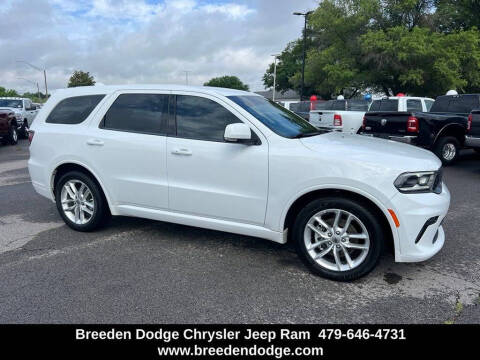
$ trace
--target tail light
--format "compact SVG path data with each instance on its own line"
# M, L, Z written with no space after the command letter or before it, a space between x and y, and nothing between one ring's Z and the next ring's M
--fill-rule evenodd
M33 140L34 134L35 132L33 130L29 130L29 137L28 135L29 144L31 144Z
M341 115L337 114L335 114L334 117L334 126L342 126L342 119Z
M362 129L365 129L366 127L366 118L367 117L363 116L362 125Z
M469 114L467 122L467 131L470 131L472 126L473 116L472 114Z
M419 123L417 118L413 116L411 116L408 118L407 125L407 132L411 132L415 133L419 132Z

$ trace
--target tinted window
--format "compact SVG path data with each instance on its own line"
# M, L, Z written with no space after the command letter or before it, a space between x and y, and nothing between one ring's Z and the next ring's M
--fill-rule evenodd
M317 102L316 107L315 105L315 110L331 110L333 106L335 101L331 100L325 102Z
M163 133L162 120L168 116L168 101L169 95L151 94L122 94L114 102L104 117L103 127L109 129L126 131L153 134L159 134Z
M89 95L87 96L81 96L68 98L59 102L51 112L46 120L47 123L66 124L78 124L84 121L98 104L103 99L105 95Z
M350 111L367 111L368 109L369 102L365 100L351 100L347 101L347 110Z
M434 103L434 101L432 100L425 100L426 111L429 112L431 110L432 106Z
M411 100L407 100L407 111L419 111L421 112L423 110L421 100L415 100L409 99Z
M176 104L177 137L214 141L224 141L224 134L226 126L233 123L242 123L239 119L224 107L212 100L200 97L192 96L177 95Z
M480 104L479 105L480 95L461 95L459 96L441 96L437 98L431 109L432 112L442 112L465 113L469 113L473 109L478 108Z
M369 111L398 111L398 100L394 99L383 99L381 100L377 100L373 101Z
M287 110L281 106L260 96L230 96L229 98L248 112L270 129L277 134L284 137L293 138L303 136L315 135L319 133L315 127L299 116L292 112Z

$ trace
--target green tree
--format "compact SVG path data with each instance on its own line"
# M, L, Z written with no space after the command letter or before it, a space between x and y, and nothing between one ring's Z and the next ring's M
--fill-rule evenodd
M230 88L234 89L247 91L249 90L249 86L243 83L238 77L234 76L226 76L228 75L220 77L213 78L204 84L204 86L218 87L225 88Z
M20 96L15 90L11 89L7 89L3 87L0 87L0 97L18 97Z
M452 32L460 30L468 30L474 27L480 28L480 0L436 0L435 3L436 7L435 20L435 24L439 30L443 32Z
M80 70L75 70L70 78L68 83L68 87L88 86L92 86L95 85L95 81L93 76L91 76L89 72L85 72Z

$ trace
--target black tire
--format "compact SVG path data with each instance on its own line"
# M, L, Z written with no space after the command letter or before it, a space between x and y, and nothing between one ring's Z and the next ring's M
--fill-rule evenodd
M16 145L18 142L18 135L17 131L16 126L12 124L9 129L9 132L7 138L7 142L11 145Z
M102 190L98 183L88 175L82 172L76 171L71 171L61 176L61 177L56 184L55 191L55 196L57 208L62 218L69 227L77 231L86 232L96 230L102 226L108 218L110 214L107 202ZM75 180L80 181L86 185L92 194L94 202L94 206L93 213L86 224L77 224L68 217L63 209L62 204L61 196L63 185L71 180Z
M28 139L29 137L29 129L27 120L25 119L21 128L20 135L23 139Z
M434 146L433 151L439 158L444 166L447 166L452 164L459 158L460 143L457 138L449 136L445 136L447 137L442 137L438 139ZM445 149L447 146L454 150L454 154L448 153Z
M296 245L298 255L307 266L313 273L332 280L339 281L352 281L364 276L370 272L377 264L384 247L385 240L385 236L381 226L373 212L366 206L358 202L349 199L333 197L328 197L315 200L311 202L297 215L293 228L293 240ZM337 209L347 211L355 216L362 222L366 229L369 237L370 245L367 253L363 260L357 266L352 269L342 271L329 269L319 264L309 253L305 244L304 235L307 224L312 217L319 212L328 209Z

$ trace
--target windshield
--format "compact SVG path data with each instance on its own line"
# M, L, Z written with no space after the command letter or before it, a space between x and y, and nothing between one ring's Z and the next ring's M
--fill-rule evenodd
M20 108L22 108L22 100L1 99L0 99L0 107Z
M296 138L317 135L321 133L313 126L301 117L277 104L260 96L229 96L228 98L240 106L278 135L289 138Z

